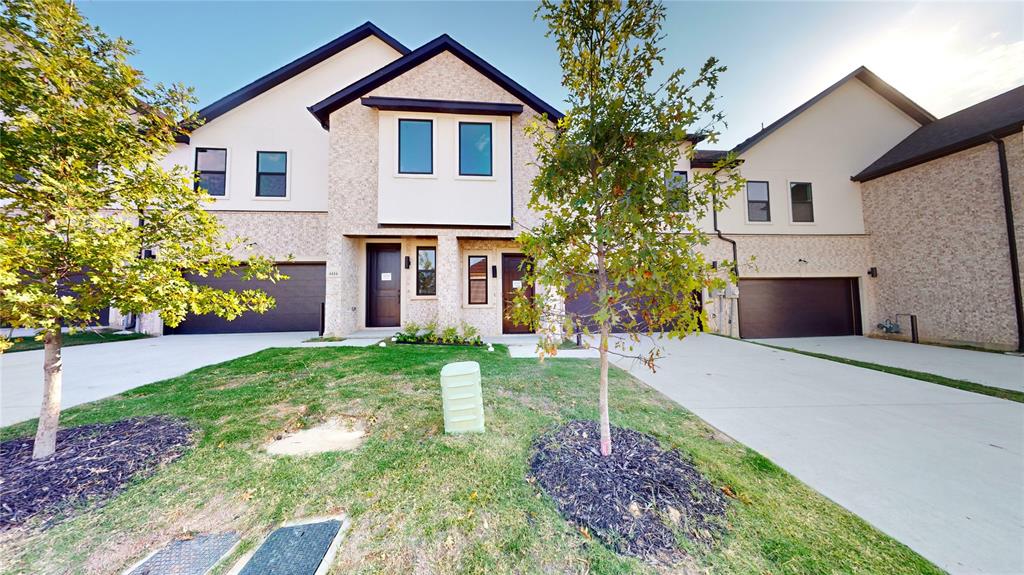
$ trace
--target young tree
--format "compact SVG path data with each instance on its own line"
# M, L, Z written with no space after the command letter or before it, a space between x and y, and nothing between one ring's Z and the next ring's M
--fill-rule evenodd
M600 370L599 405L602 455L611 454L608 396L609 353L638 358L651 368L662 350L656 346L645 352L635 351L640 335L661 332L680 338L699 329L702 312L692 296L703 288L724 286L724 278L708 265L699 248L709 242L700 224L711 209L718 209L738 188L741 178L723 162L716 170L691 175L688 182L672 173L684 142L695 133L712 142L717 139L713 129L724 117L715 111L713 91L724 68L711 57L689 83L683 81L684 69L671 71L660 80L654 79L663 64L663 49L658 46L666 10L657 0L543 0L539 13L549 26L548 35L556 38L570 108L555 130L540 122L532 125L540 170L533 183L530 207L541 214L541 222L517 237L525 252L537 262L526 279L546 288L550 296L531 301L518 295L512 314L542 328L544 352L555 353L553 335L580 329L589 334L591 323L599 334ZM571 294L591 294L595 303L588 317L567 317L556 302Z
M207 194L194 186L194 175L183 169L164 170L158 161L171 150L181 121L190 121L191 92L180 86L148 86L142 73L127 63L132 47L124 39L112 39L85 22L73 5L60 0L2 0L0 15L0 265L0 325L37 328L44 343L44 397L32 456L40 459L54 453L60 408L62 325L78 328L96 320L100 311L110 305L131 314L159 311L166 324L177 325L187 313L214 313L230 319L248 310L263 312L274 305L272 298L260 291L224 292L188 282L186 274L221 275L246 262L248 278L280 279L271 261L257 257L244 262L230 254L239 246L219 239L222 229L215 217L203 209ZM156 258L140 257L142 249L154 250ZM0 338L0 352L10 344Z

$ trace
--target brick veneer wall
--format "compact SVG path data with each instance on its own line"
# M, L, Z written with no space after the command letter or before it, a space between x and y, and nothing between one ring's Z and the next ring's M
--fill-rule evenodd
M873 260L879 271L877 282L877 309L872 324L897 313L916 313L922 340L944 343L963 343L996 348L1016 347L1016 328L1005 218L996 143L988 143L869 181L862 185L865 219ZM1024 140L1019 133L1005 139L1011 180L1011 193L1014 206L1018 251L1024 254Z
M378 113L357 100L330 114L330 147L328 165L328 227L327 250L328 272L326 324L328 333L347 334L362 325L363 303L358 299L364 279L359 275L362 237L384 236L399 237L422 236L436 237L438 247L438 298L436 303L412 305L409 310L418 322L436 310L438 323L456 325L464 319L487 333L500 332L500 316L495 313L463 310L457 285L453 294L441 276L454 280L462 275L451 276L443 273L450 267L458 264L452 256L459 253L457 238L508 238L517 234L515 230L468 228L378 228ZM523 103L450 53L444 52L365 95L370 96L512 103ZM538 216L527 208L531 183L537 172L532 163L535 156L533 143L523 131L539 115L525 105L524 112L512 118L513 182L513 216L517 226L533 224Z

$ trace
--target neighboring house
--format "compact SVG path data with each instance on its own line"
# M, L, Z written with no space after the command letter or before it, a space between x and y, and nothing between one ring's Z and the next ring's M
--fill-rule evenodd
M860 185L864 200L864 216L877 278L872 280L876 296L874 322L901 314L916 314L921 339L940 343L969 344L1024 351L1024 304L1021 293L1022 275L1019 258L1024 249L1024 85L921 127L853 177ZM907 318L900 319L906 329Z
M1019 258L1024 222L1024 86L938 120L866 69L860 68L734 148L747 188L717 215L718 230L708 251L713 260L733 259L731 239L739 266L739 290L713 296L709 310L713 330L746 338L866 334L891 337L879 324L899 322L902 339L911 337L911 314L916 318L920 341L1020 350L1024 336ZM691 169L705 169L727 155L727 151L696 150Z
M277 284L258 284L277 298L277 308L263 315L248 314L232 322L213 317L191 317L169 333L309 330L344 336L364 329L436 321L443 326L469 324L486 336L529 331L504 318L506 297L520 284L524 259L513 238L538 217L527 208L536 152L523 128L540 117L556 121L562 114L445 34L411 51L369 22L199 111L204 120L165 161L199 171L200 185L216 199L211 206L230 234L248 237L257 252L274 258L291 279ZM959 136L928 136L950 119L937 119L862 67L734 148L747 188L705 224L712 240L705 253L712 261L738 260L739 288L703 294L711 329L743 338L877 333L877 323L905 312L918 315L922 338L1008 347L1017 343L1001 312L1013 307L1006 296L1006 243L999 244L1000 195L990 191L994 164L971 160L960 173L945 176L962 157L984 156L995 144L971 143L982 150L956 148ZM984 230L959 229L939 210L952 194L962 213L985 214ZM727 152L696 149L692 162L684 155L677 166L680 173L711 169ZM944 267L920 262L931 250L974 270L950 283ZM1006 145L1020 198L1020 122L1014 140ZM253 284L231 277L193 280L243 290ZM954 194L978 177L987 191ZM160 332L162 327L150 317L141 323L144 331ZM927 188L946 192L925 208ZM911 167L909 156L926 158L929 162ZM974 115L987 119L993 112L984 107ZM568 301L569 311L585 302ZM958 135L963 121L948 130ZM896 153L908 145L913 153Z
M739 277L738 294L732 289L711 299L708 310L713 330L746 338L861 334L869 331L875 314L869 239L865 229L859 185L849 178L911 133L935 118L865 68L859 68L793 111L733 148L747 185L716 217L720 240L711 221L707 227L713 238L706 255L715 261L737 260ZM680 169L708 169L727 152L698 149L690 165Z

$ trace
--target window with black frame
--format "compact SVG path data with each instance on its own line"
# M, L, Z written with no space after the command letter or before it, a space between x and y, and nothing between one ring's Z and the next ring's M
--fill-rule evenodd
M488 302L487 293L487 256L469 256L468 261L468 304L485 304Z
M666 183L666 187L670 193L678 192L685 189L688 183L688 173L685 171L673 171L673 174ZM687 198L684 194L680 196L671 198L672 208L678 212L688 211Z
M767 181L748 181L746 186L747 202L747 218L749 222L771 222L769 191L769 186Z
M491 123L466 122L459 122L459 174L463 176L489 176L493 175L492 156L492 127Z
M805 182L791 182L790 184L792 215L793 222L798 223L810 223L814 222L812 187L811 183Z
M436 248L432 247L417 247L416 270L416 294L419 296L432 296L436 295Z
M195 169L198 175L195 185L197 189L205 189L210 196L219 197L226 197L226 149L220 148L196 148Z
M398 172L402 174L433 174L432 156L433 130L433 124L432 120L410 119L399 119Z
M257 172L256 197L283 198L287 196L287 152L277 152L259 151L257 155Z

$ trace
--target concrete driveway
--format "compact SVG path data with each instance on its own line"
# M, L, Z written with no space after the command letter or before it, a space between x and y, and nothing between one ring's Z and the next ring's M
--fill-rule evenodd
M833 337L782 338L758 340L766 344L835 356L883 365L930 373L1000 388L1024 391L1024 357L1006 354L975 351L878 339L860 336L839 336Z
M173 335L153 338L65 348L63 352L64 367L62 409L104 398L146 384L177 376L207 365L223 362L271 347L289 347L299 345L303 340L317 336L315 332L291 332L287 333L218 334L204 335ZM42 370L43 352L39 350L0 355L0 427L38 417L42 400Z
M1017 403L721 337L704 335L665 343L667 354L656 374L622 359L620 365L730 436L761 453L815 489L952 573L1024 574L1024 404Z

